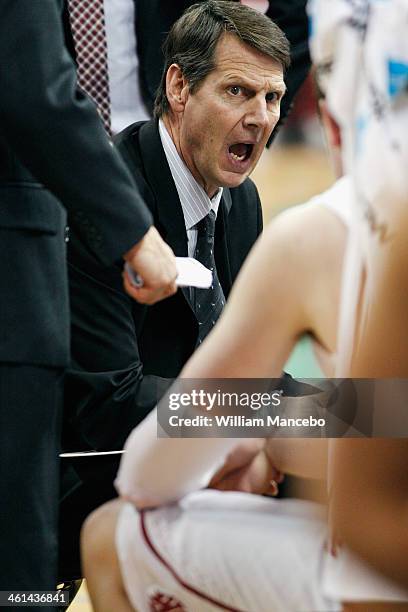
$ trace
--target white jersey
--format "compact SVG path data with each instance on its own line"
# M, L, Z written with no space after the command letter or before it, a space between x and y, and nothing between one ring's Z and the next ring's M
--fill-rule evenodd
M351 198L351 182L349 176L344 176L339 179L328 189L322 193L312 197L309 201L304 204L301 204L302 207L309 207L312 205L320 205L328 209L334 213L345 226L347 230L352 226L353 218L353 214Z

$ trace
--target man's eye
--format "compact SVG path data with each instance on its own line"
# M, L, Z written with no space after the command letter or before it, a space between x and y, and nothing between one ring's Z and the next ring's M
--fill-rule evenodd
M241 94L242 92L242 88L239 86L231 86L229 89L230 93L235 96L237 96Z
M278 93L276 92L271 92L267 94L265 98L267 103L275 102L278 101L279 97Z

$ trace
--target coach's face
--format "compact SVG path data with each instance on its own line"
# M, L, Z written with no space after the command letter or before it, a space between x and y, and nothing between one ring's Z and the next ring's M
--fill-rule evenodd
M224 34L216 47L214 70L209 73L194 93L190 93L188 85L179 70L179 105L172 105L172 95L168 98L175 113L177 128L173 136L179 152L195 178L211 197L220 186L233 187L239 186L253 170L257 163L270 135L280 116L280 102L285 90L282 67L280 63L244 43L233 34ZM173 70L175 83L177 79L177 67L173 66L168 71Z

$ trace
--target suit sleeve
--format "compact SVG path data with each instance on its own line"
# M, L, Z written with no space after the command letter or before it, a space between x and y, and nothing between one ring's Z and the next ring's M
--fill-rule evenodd
M103 265L96 259L76 232L72 232L71 240L68 244L68 271L71 307L72 363L67 375L66 394L66 431L74 433L73 444L65 438L64 445L69 448L80 449L84 443L86 448L105 450L122 449L131 430L150 413L174 380L158 376L144 374L138 339L145 329L145 319L147 307L136 303L124 291L120 272L117 267ZM116 139L117 149L127 168L136 181L150 209L154 211L154 201L141 171L137 143L123 135L134 128L129 128Z
M0 7L0 55L2 62L0 73L0 138L37 180L58 197L70 214L70 221L97 256L107 263L115 261L144 235L151 224L151 217L128 171L108 140L93 104L77 87L74 63L65 47L62 20L62 0L2 0Z
M72 362L66 376L66 428L64 445L67 450L79 450L83 448L102 450L121 449L131 430L151 411L173 380L151 375L144 375L138 344L138 335L142 331L146 307L135 303L122 289L121 274L117 269L100 265L73 234L68 251L72 341L71 346ZM68 438L75 431L74 440Z

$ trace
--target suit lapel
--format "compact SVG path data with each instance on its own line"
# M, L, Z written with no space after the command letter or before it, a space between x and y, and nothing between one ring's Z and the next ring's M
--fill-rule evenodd
M154 223L165 240L173 250L176 256L187 257L188 253L187 237L183 212L175 184L173 180L161 142L159 134L157 121L151 121L143 125L140 131L140 145L146 177L156 199L158 221ZM188 287L183 287L182 292L188 304L195 314Z
M141 127L139 141L146 178L154 194L157 208L157 219L155 223L163 237L173 250L176 256L188 256L187 238L183 213L176 187L174 183L160 139L157 121L149 121Z
M232 284L232 280L228 244L228 217L232 204L231 194L229 188L224 188L223 194L218 211L217 216L215 236L215 259L218 277L226 298L228 297Z

